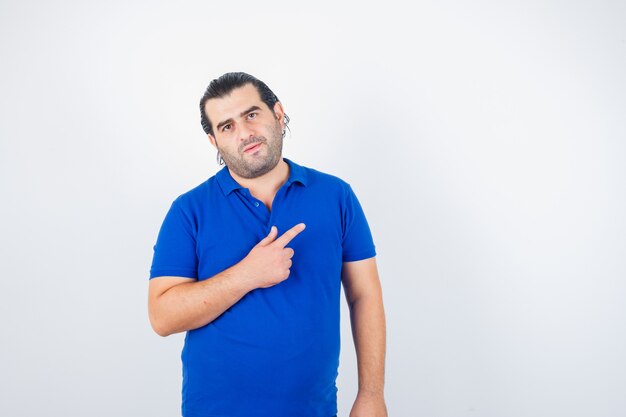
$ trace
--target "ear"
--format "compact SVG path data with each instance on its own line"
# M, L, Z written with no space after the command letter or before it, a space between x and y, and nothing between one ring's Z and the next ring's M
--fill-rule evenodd
M210 134L207 135L209 140L213 146L217 149L216 140L214 136Z
M281 127L283 128L285 127L284 118L284 110L282 105L278 100L274 105L274 112L278 121L281 123Z

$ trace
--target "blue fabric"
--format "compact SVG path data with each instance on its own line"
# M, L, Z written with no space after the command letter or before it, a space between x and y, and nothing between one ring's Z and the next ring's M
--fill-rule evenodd
M226 166L205 182L175 199L162 224L154 250L150 277L173 276L207 279L241 261L255 245L268 234L272 225L278 227L278 236L300 222L306 223L306 228L288 244L295 252L289 278L274 287L253 290L208 325L187 332L181 357L183 365L182 411L183 417L218 416L264 417L271 416L328 417L337 414L336 385L340 346L340 296L342 263L374 257L376 253L370 229L360 203L349 184L337 177L299 165L284 157L290 169L288 181L276 192L271 211L232 178Z

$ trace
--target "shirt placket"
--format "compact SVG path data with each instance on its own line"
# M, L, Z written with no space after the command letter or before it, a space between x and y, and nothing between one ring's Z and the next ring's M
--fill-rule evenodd
M257 217L262 223L265 229L265 233L268 235L272 225L276 225L277 211L279 210L284 194L291 183L287 182L278 190L272 202L272 210L270 211L263 202L258 199L251 194L248 188L240 189L247 202L251 207Z

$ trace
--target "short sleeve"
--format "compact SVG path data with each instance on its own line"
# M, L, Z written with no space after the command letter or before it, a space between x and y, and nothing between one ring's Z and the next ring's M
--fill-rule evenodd
M376 256L375 247L370 229L363 210L357 198L350 185L347 185L343 201L342 212L342 224L343 228L342 245L342 262L349 262L370 258Z
M196 250L196 234L190 218L186 216L181 207L181 201L178 197L172 204L161 226L156 243L154 247L153 259L150 271L150 279L161 276L176 276L192 278L197 278L198 261Z

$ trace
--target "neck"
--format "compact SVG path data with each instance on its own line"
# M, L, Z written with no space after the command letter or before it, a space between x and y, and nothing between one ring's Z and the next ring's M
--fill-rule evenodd
M289 166L281 156L279 163L270 171L256 178L244 178L239 176L229 169L231 175L235 181L245 188L248 188L253 195L275 194L280 187L286 182L289 176Z

